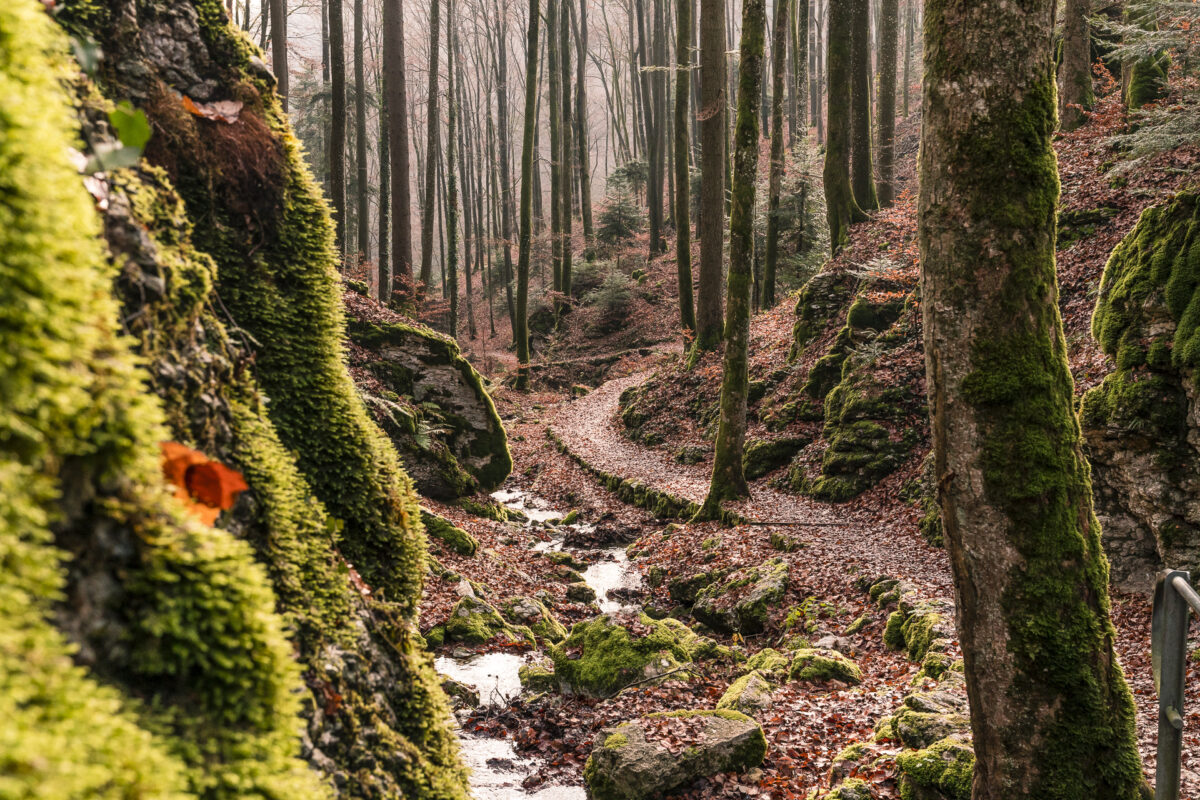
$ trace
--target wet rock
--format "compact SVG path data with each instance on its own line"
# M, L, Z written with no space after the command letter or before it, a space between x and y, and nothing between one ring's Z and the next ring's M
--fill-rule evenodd
M584 525L567 528L563 535L563 542L565 546L589 549L603 548L629 544L640 537L640 531L635 527L613 522L600 522L593 526Z
M588 564L570 553L559 551L552 551L544 553L545 558L555 565L564 565L575 570L583 570L587 568Z
M761 764L767 751L767 743L761 727L747 716L734 711L690 711L651 715L604 730L599 735L584 771L584 778L592 800L647 800L686 786L700 778L724 772L745 770ZM670 745L671 738L681 743L681 748Z
M566 592L567 599L575 602L584 603L590 603L596 601L596 592L585 582L577 582L568 585Z
M566 690L598 696L609 696L629 685L675 672L692 660L716 654L703 640L681 623L672 619L654 620L644 614L636 618L625 615L603 614L590 621L577 623L566 640L550 648L549 653L560 682Z
M532 632L527 628L515 628L506 622L495 608L485 601L472 597L464 597L454 607L444 626L444 642L461 642L465 644L483 644L493 639L504 638L513 641L527 641L534 644Z
M477 691L468 685L449 677L443 677L441 685L451 702L452 708L456 709L463 708L473 709L479 706L480 699Z
M542 602L536 598L523 596L508 599L501 605L501 612L505 619L515 625L526 626L538 637L553 642L562 641L568 634L566 627L553 616Z
M520 667L518 671L518 675L522 686L525 691L536 693L552 692L558 690L558 680L551 666L539 664L528 664Z
M766 629L769 609L783 600L789 578L789 565L781 559L774 559L759 566L740 569L718 582L712 583L697 594L692 613L696 619L716 630L725 633L757 634Z
M837 680L850 684L859 684L862 679L862 672L855 663L835 650L801 649L794 652L789 674L789 680L818 682Z

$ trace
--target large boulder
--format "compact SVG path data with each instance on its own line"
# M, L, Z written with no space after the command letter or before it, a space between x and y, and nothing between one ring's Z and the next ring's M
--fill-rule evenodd
M745 770L757 766L765 758L767 743L761 727L748 717L735 711L683 711L651 715L602 730L583 772L589 795L594 800L647 800L686 786L698 779L720 773Z
M1200 365L1200 279L1195 264L1200 255L1200 205L1197 194L1184 191L1165 206L1146 210L1136 227L1113 252L1104 271L1092 329L1101 348L1115 359L1116 369L1082 399L1081 421L1092 468L1096 507L1114 585L1126 591L1148 592L1156 572L1164 567L1193 570L1200 568L1200 395L1197 370Z
M515 627L506 622L497 610L484 600L471 596L465 596L454 606L449 617L442 626L445 642L457 642L473 645L483 644L494 639L506 639L512 641L526 641L533 645L534 638L528 627Z
M510 622L515 625L528 627L537 637L553 642L560 641L568 636L567 628L554 617L540 600L532 597L522 596L509 599L502 604L501 613Z
M498 487L511 471L512 462L503 425L480 375L462 355L455 341L408 320L353 291L345 292L350 364L356 383L373 416L401 452L405 466L422 494L441 499L450 499Z
M723 580L711 583L698 592L692 611L694 618L716 630L725 633L757 634L766 629L769 608L777 604L783 599L789 580L789 565L777 557L759 566L738 569Z

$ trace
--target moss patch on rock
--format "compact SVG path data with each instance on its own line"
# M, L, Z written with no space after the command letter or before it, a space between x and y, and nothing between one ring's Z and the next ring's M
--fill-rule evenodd
M609 613L588 621L575 624L567 638L549 649L560 683L574 691L599 696L609 696L630 684L676 670L690 662L704 649L702 640L682 623L672 619L654 620L645 615L626 620Z
M832 650L806 648L797 650L793 654L789 674L789 680L800 681L822 682L830 680L838 680L855 686L862 681L862 670L851 660L839 652Z
M783 599L788 584L790 569L786 561L776 558L758 566L739 569L719 581L711 583L697 593L692 612L696 619L716 630L729 633L755 634L766 629L769 610Z
M421 518L428 535L444 543L450 550L463 556L473 556L477 550L478 542L473 536L466 531L454 525L442 517L422 509Z

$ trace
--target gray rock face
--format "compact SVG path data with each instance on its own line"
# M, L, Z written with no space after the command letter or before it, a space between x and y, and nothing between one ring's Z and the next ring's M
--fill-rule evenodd
M646 800L685 786L697 779L719 773L749 769L761 763L767 751L766 739L760 726L748 717L735 711L694 711L651 715L604 730L598 736L584 772L589 794L595 800ZM683 746L669 744L673 739Z

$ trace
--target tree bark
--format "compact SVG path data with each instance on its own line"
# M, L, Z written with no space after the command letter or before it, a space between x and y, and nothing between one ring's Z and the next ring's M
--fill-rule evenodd
M1031 798L1134 800L1147 792L1137 748L1134 707L1113 648L1115 633L1109 619L1108 575L1073 398L1074 390L1059 311L1055 270L1055 213L1060 191L1052 138L1056 119L1052 41L1054 0L927 0L919 226L924 334L939 502L953 574L976 758L973 795L976 800Z
M879 160L878 202L880 207L889 207L894 204L895 196L894 176L895 168L895 125L898 30L898 0L881 0L880 17L879 77L877 88L877 97Z
M384 71L387 100L389 151L391 162L391 197L390 204L392 216L391 235L392 248L391 261L394 276L398 278L404 293L412 290L412 247L408 105L405 74L403 11L402 0L383 0ZM392 292L385 300L390 300L395 291L397 281L393 279Z
M346 66L342 0L330 0L329 15L331 92L330 179L331 197L335 218L336 242L339 265L344 257L346 240L346 137Z
M429 0L429 51L428 62L426 148L424 186L424 209L421 232L421 260L419 278L423 293L432 280L432 255L434 194L437 188L437 169L440 161L439 154L441 146L438 100L439 93L440 19L441 0Z
M550 142L550 213L552 289L556 292L561 291L562 257L561 239L562 227L562 186L564 178L562 166L562 73L559 63L558 45L560 5L567 0L547 0L546 23L546 68L548 72L548 123Z
M455 87L455 61L453 28L447 24L447 108L448 114L446 171L447 169L446 258L444 277L449 303L448 335L457 340L458 330L458 275L460 255L459 242L459 226L460 222L458 152L458 105ZM453 0L447 0L447 22L453 19ZM432 0L431 8L436 8L441 0Z
M1060 128L1065 131L1071 131L1079 127L1086 119L1084 112L1093 109L1095 99L1093 89L1091 65L1091 39L1088 18L1091 11L1091 0L1066 0L1063 24L1062 60L1059 68L1058 83Z
M590 250L594 235L592 200L592 180L589 150L586 75L588 45L587 0L580 0L576 33L577 50L576 107L575 116L576 128L577 156L580 178L580 205L585 245Z
M682 328L693 333L696 328L691 261L691 228L688 118L690 95L690 79L693 21L693 0L677 0L676 82L675 86L674 129L676 213L677 238L676 251L680 317Z
M872 100L870 87L871 58L869 0L850 0L852 7L850 47L851 75L851 182L854 198L859 208L865 211L879 208L873 174L872 137ZM836 4L843 0L829 0Z
M508 27L507 6L502 16L498 0L493 0L493 5L499 24L500 34L496 43L497 117L501 200L500 215L506 300L510 321L513 325L515 344L515 305L513 295L513 266L511 248L515 214L512 188L510 126L508 110L507 55L508 45Z
M277 89L284 111L288 112L289 94L289 77L287 43L287 17L286 0L270 0L270 17L272 44L272 58L273 70L277 83Z
M903 84L903 115L906 120L910 114L911 72L911 66L915 23L914 0L905 0L905 28L904 51Z
M356 94L355 100L357 211L357 258L364 262L369 258L370 236L369 171L367 137L367 92L365 72L365 35L364 0L355 0L354 7L355 86Z
M522 151L519 248L517 272L517 298L514 325L518 361L517 390L527 390L529 385L528 289L532 236L533 155L537 100L538 38L539 13L538 0L530 0L526 55L526 73L525 110Z
M390 245L390 197L391 187L390 150L386 93L386 79L381 72L379 90L380 100L379 123L379 177L378 228L378 258L377 262L378 286L378 296L381 302L386 302L386 298L390 297L391 278Z
M701 185L699 214L697 228L701 239L697 309L696 352L715 349L721 341L723 328L722 305L724 262L724 210L726 155L726 57L725 0L700 0L700 106L698 117L701 147Z
M560 290L566 298L570 298L572 263L572 224L573 212L572 191L574 174L572 153L573 141L573 128L571 96L570 17L572 5L568 0L561 0L559 26L559 53L561 74L560 83L560 105L562 116L560 127L561 136L560 153L562 160L560 171L561 208L560 213L561 234L560 243ZM564 302L558 311L566 307Z
M848 241L848 225L866 218L856 202L850 180L850 123L851 91L850 70L851 31L854 0L830 0L828 12L828 40L826 57L828 66L827 138L823 174L831 248L835 256Z
M775 289L779 244L779 212L782 181L785 170L785 142L783 132L785 83L787 58L787 44L790 14L789 0L775 0L775 12L772 51L773 88L771 113L774 132L770 142L770 160L768 184L768 201L766 249L763 267L762 286L762 307L768 309L775 305Z
M746 427L748 380L748 353L752 272L754 256L754 210L758 167L760 86L762 82L766 23L765 0L744 0L740 47L738 101L730 223L730 261L725 330L725 346L720 404L720 416L710 488L698 517L702 519L719 518L721 501L747 496L750 492L742 470Z

